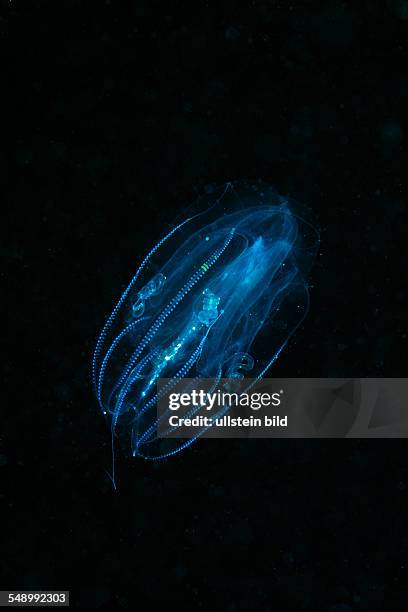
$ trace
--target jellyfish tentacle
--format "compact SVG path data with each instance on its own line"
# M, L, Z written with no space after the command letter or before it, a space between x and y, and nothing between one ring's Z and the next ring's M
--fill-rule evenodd
M117 335L111 344L104 357L99 370L98 377L97 394L98 402L102 408L102 398L101 398L103 382L104 375L109 359L111 358L114 351L118 346L121 340L124 338L148 317L144 317L143 319L139 319L135 322L131 323Z

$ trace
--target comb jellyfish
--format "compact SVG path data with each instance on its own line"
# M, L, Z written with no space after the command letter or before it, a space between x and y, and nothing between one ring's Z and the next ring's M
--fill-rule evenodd
M301 208L263 182L234 182L208 190L193 206L193 212L179 223L148 252L108 318L99 336L93 356L93 380L96 396L102 411L109 418L113 434L125 437L134 454L153 459L168 457L188 446L196 439L164 441L157 437L158 378L168 379L166 390L184 378L187 390L194 380L202 378L218 380L222 378L259 380L267 373L307 312L309 303L307 278L318 244L318 236L310 211Z

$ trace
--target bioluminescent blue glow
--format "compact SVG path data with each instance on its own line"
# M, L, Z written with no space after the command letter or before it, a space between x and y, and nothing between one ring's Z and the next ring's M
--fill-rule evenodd
M93 358L93 379L96 395L102 411L110 420L113 434L127 437L133 454L149 458L162 458L173 454L190 445L194 440L173 440L171 448L157 437L157 379L210 378L244 378L259 379L265 375L308 310L308 293L306 277L317 249L318 237L308 211L300 209L265 183L234 182L207 191L194 205L194 213L178 224L148 252L109 317L99 336Z

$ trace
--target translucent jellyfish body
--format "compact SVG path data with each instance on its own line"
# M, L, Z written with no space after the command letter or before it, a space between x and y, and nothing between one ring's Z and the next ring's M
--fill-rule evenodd
M309 210L301 209L263 182L237 182L210 189L192 206L192 212L157 243L146 255L101 331L93 357L93 378L96 395L102 411L110 419L113 433L126 437L133 453L149 458L162 458L175 453L192 443L192 439L174 441L171 448L165 447L157 437L157 379L162 378L178 381L185 378L240 378L260 379L266 374L307 312L309 302L306 278L317 249L318 235Z

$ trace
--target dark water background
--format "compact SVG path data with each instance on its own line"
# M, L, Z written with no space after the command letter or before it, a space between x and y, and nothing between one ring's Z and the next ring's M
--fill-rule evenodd
M114 492L106 472L110 467L110 435L96 408L89 384L90 356L98 328L142 256L208 182L261 178L313 208L322 227L320 256L312 272L311 311L275 367L278 376L405 376L407 372L406 190L408 77L407 72L408 2L196 2L165 5L158 2L1 2L2 96L11 106L4 111L1 153L4 305L3 429L0 461L1 493L4 506L1 588L71 589L72 605L134 607L188 603L192 609L207 609L210 599L219 610L306 610L334 612L407 610L408 601L407 446L405 441L203 441L171 461L157 465L118 458L118 492Z

